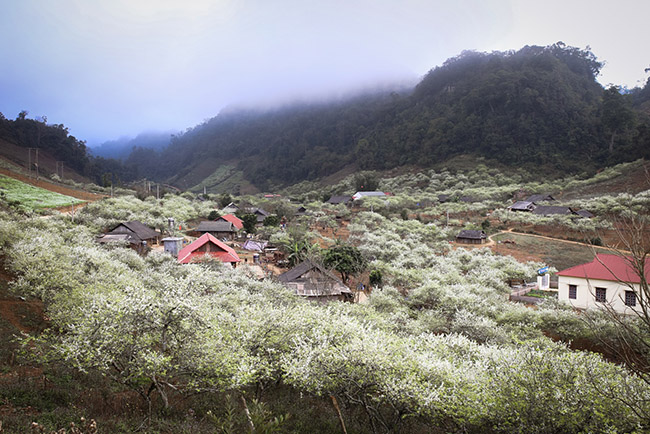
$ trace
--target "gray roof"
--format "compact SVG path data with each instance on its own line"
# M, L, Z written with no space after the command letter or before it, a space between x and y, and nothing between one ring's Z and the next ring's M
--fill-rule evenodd
M516 211L531 211L535 209L535 204L529 201L518 201L509 207L509 209Z
M587 218L591 218L595 217L595 215L589 211L584 209L582 210L577 211L577 214L583 217Z
M540 215L568 215L575 214L569 207L557 206L538 206L533 210L533 214Z
M237 228L230 222L223 220L216 221L202 221L196 230L199 232L237 232Z
M135 242L139 242L145 240L149 240L157 238L159 235L159 233L138 221L130 221L121 223L115 227L110 231L106 234L127 234L131 236Z
M348 287L335 275L332 272L321 266L308 260L306 260L290 270L278 276L278 280L290 288L295 288L299 295L313 296L334 295L339 295L343 293L351 293ZM303 278L305 274L314 269L320 272L324 277L324 279L318 280Z
M487 237L484 231L480 230L461 230L458 234L456 238L471 239L484 239Z
M138 243L135 238L134 238L128 234L111 234L109 233L97 238L97 242L104 244L104 243L119 242L127 242L135 244Z
M352 199L352 197L348 195L339 195L335 196L331 196L327 203L334 204L344 204L348 202Z

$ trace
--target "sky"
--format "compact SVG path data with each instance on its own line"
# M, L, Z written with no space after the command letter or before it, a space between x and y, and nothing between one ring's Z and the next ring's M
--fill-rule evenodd
M30 119L47 115L47 123L66 125L72 134L92 146L124 136L133 137L144 131L184 130L217 115L224 107L280 104L300 99L342 97L348 93L394 83L414 83L433 68L465 50L490 51L516 50L526 45L549 45L559 41L580 48L590 47L599 60L606 62L598 82L632 87L643 85L649 75L643 71L650 66L650 32L646 23L650 14L650 1L634 0L385 0L0 0L0 113L13 120L21 110L28 110Z

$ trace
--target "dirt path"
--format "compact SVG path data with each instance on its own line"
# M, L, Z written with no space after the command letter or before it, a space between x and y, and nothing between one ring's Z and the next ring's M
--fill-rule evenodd
M507 233L510 233L522 236L538 238L570 244L578 245L588 247L594 247L592 244L576 241L567 240L563 239L540 235L517 232L514 232L512 228L493 234L488 237L488 242L480 246L485 247L490 247L496 245L496 243L493 239L495 236ZM612 248L604 246L596 246L600 249L604 249L617 252L625 252L625 251Z

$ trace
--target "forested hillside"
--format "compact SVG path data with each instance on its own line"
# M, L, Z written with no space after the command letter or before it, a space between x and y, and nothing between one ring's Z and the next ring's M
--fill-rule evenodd
M91 156L84 140L79 139L69 133L68 128L62 124L48 124L45 116L34 119L29 119L27 111L21 111L15 120L8 119L0 112L0 156L5 158L27 169L35 171L38 163L40 175L47 176L58 175L59 167L65 167L65 178L73 175L88 179L100 185L111 179L117 183L124 181L131 181L138 178L138 167L123 164L117 160ZM38 148L40 158L37 163L35 149L30 153L26 148ZM62 162L62 166L57 165Z
M158 155L140 148L126 160L148 176L160 179L187 179L198 184L197 167L210 160L216 170L220 164L235 164L247 180L262 188L330 175L346 166L364 169L388 169L408 164L429 167L460 154L473 154L536 170L552 170L556 173L589 171L618 162L650 156L647 105L648 86L623 95L616 86L605 90L595 79L602 65L591 52L558 43L548 47L527 46L518 51L487 53L465 52L430 71L414 89L372 94L334 103L301 104L272 110L229 110L174 138L170 146Z

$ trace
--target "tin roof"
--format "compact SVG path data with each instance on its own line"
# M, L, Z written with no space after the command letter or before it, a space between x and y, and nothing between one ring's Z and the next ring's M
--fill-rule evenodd
M632 258L628 256L621 256L613 254L597 254L593 261L563 270L557 273L558 276L576 277L612 281L617 281L629 283L640 283L640 276L633 269L631 263ZM646 280L650 280L650 261L645 261L645 276Z

